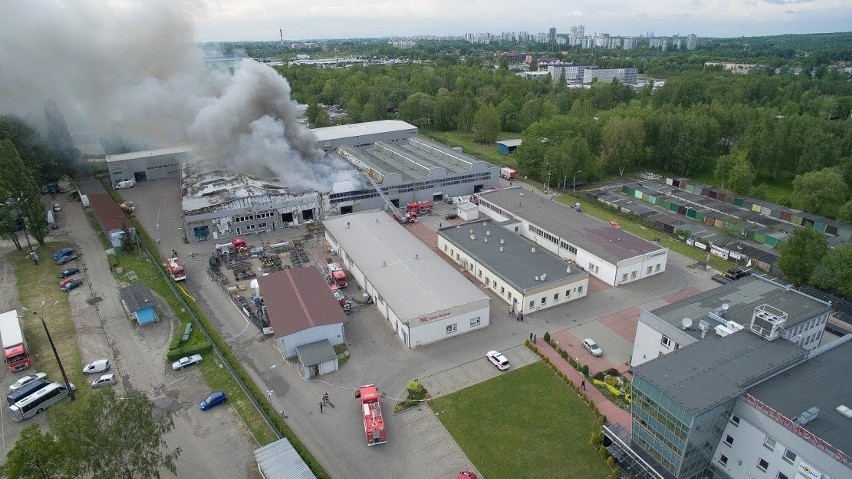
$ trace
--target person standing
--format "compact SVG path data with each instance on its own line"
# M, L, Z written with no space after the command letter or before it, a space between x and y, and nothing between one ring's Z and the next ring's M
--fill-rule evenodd
M534 334L532 333L530 333L529 337L529 341L532 342L534 342Z
M323 413L324 402L323 404L322 400L319 404L320 412Z
M586 390L585 384L585 380L583 378L581 381L581 390L584 391Z

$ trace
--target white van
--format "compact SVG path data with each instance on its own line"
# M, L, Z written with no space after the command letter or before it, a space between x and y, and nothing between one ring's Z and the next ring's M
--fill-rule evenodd
M122 181L118 182L115 188L118 189L124 189L131 188L135 185L135 181L133 180L124 180L126 181Z

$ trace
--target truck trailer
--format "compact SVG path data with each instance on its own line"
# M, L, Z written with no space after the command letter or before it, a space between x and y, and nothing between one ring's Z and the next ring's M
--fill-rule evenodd
M28 349L16 310L13 310L0 314L0 339L4 352L4 358L8 367L11 372L18 372L29 368L31 364L30 357Z
M374 384L370 384L360 387L356 397L360 399L363 417L365 435L368 447L386 442L386 430L379 400L380 396L377 388Z

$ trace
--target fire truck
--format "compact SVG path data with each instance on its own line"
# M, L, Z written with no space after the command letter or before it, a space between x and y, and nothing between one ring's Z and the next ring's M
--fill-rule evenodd
M182 281L186 279L186 274L185 270L184 263L175 256L167 260L167 265L170 274L174 281Z
M428 200L424 200L422 201L412 201L407 204L407 208L410 215L415 216L420 216L431 213L433 206L433 202Z
M500 170L500 177L508 180L512 180L516 179L516 170L513 169L508 167L501 167Z
M344 288L348 286L347 276L345 272L341 266L337 263L329 263L327 266L327 278L330 284L337 286L337 288Z
M10 371L17 372L29 368L31 364L30 357L25 339L20 324L16 310L13 310L0 314L0 339L4 352L4 358Z
M373 384L361 386L356 394L356 398L360 398L363 416L366 441L368 446L385 443L386 441L386 433L384 421L379 400L379 393L377 387Z

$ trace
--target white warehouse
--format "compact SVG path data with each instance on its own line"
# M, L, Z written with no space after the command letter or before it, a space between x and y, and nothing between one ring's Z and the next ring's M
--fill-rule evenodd
M324 221L326 241L340 257L352 276L372 299L406 347L413 348L485 327L489 324L489 297L385 212L375 210L345 215Z
M513 311L527 314L563 304L586 296L588 292L588 273L569 263L543 248L537 248L533 242L487 219L444 228L438 230L438 250L463 267L473 277L512 307Z
M594 276L611 286L617 286L665 272L668 250L604 222L581 213L537 193L518 187L514 187L479 194L479 208L481 212L498 222L505 222L505 226L521 234L560 257L574 262Z

